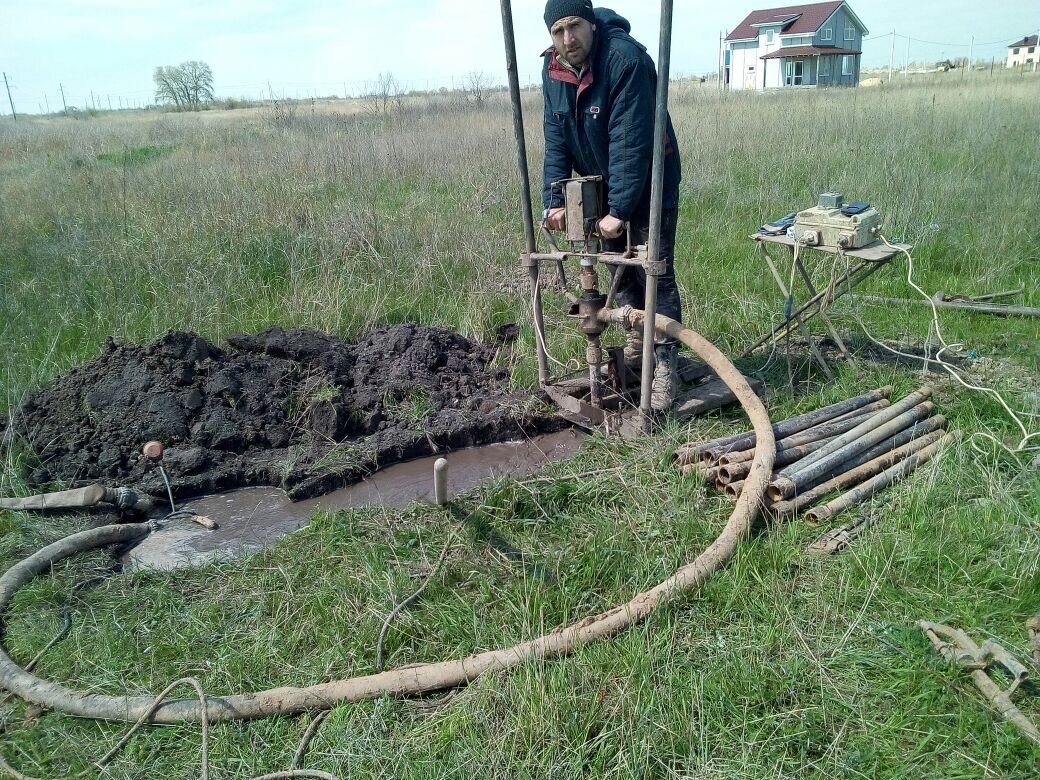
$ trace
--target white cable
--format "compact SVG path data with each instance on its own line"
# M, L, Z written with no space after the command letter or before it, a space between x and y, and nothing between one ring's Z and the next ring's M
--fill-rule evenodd
M535 313L537 300L534 286L532 286L532 311L533 327L538 345L550 361L559 367L567 371L576 370L581 366L572 367L571 363L566 364L554 358L549 352L546 343L544 334L538 324L538 319ZM538 283L540 288L540 280ZM571 361L572 363L577 361Z
M913 259L911 253L903 247L894 245L882 234L881 239L888 248L905 254L908 262L907 275L907 283L930 303L933 314L932 326L942 347L931 360L936 363L967 389L988 394L997 400L1022 432L1023 438L1013 450L988 432L976 432L972 437L979 436L990 440L1014 455L1035 449L1027 446L1031 439L1040 438L1040 432L1030 433L1020 418L1010 407L999 392L993 388L975 385L964 380L951 365L942 359L944 353L948 350L955 350L964 345L958 344L949 344L943 337L939 320L938 309L933 298L929 296L913 280ZM856 315L857 322L871 341L893 354L918 361L920 357L899 351L875 338L869 331L860 317Z

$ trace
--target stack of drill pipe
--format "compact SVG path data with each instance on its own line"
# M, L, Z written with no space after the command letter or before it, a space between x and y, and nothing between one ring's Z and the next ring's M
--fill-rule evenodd
M946 432L946 419L940 415L933 415L934 406L929 400L931 389L924 387L893 405L886 398L892 388L887 388L773 426L779 430L775 468L766 505L774 517L787 518L803 513L808 522L822 522L861 502L904 477L934 455L954 437ZM682 448L677 456L683 474L698 471L731 500L739 499L754 451L754 441L744 434ZM840 496L828 503L820 503L836 492Z
M797 462L781 469L770 484L767 495L773 503L782 501L808 489L820 479L848 471L847 462L930 416L935 406L927 399L931 396L932 388L924 387L895 404L879 411L851 430L835 438L825 446Z
M774 433L778 442L795 434L854 413L863 408L887 399L892 391L892 387L885 387L873 392L782 421L773 425ZM744 432L698 444L687 444L676 452L676 463L679 468L693 467L701 463L706 469L717 467L722 456L734 452L753 450L756 444L756 438L754 432Z
M806 518L814 523L832 519L845 510L861 503L885 488L900 481L958 437L956 432L937 432L928 436L932 440L925 446L919 446L894 463L860 484L826 504L817 505L806 514Z
M895 434L848 461L845 465L847 471L863 466L876 458L910 443L920 437L925 436L943 428L946 422L945 416L936 415L903 430ZM778 507L784 511L777 513L784 515L794 514L812 505L804 497L812 491L818 490L822 483L830 478L829 476L814 481L803 486L803 492L790 501L771 502L770 508L776 513ZM737 500L743 487L743 480L730 482L724 485L724 491L729 499ZM833 439L815 443L813 451L817 451L828 445ZM774 471L774 478L779 475Z

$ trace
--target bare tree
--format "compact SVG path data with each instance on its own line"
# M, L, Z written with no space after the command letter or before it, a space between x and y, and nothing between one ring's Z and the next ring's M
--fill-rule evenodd
M401 101L401 92L400 87L393 73L388 72L379 74L371 89L363 98L366 109L371 113L382 116L388 116L391 112L391 108L396 105L399 109Z
M213 74L209 65L201 61L187 61L175 66L160 66L155 69L153 76L156 88L156 101L162 103L171 103L179 110L193 110L198 111L203 102L212 101L214 97L213 88Z
M489 97L493 89L493 81L490 76L482 71L472 71L466 75L463 83L466 99L474 102L479 106L483 105Z

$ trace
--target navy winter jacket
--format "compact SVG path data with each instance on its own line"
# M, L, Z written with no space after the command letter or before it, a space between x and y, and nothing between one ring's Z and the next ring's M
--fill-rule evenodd
M657 76L655 67L645 48L629 35L631 23L610 9L596 8L597 27L589 64L580 78L558 61L552 48L543 53L543 73L545 155L543 177L543 204L546 209L562 206L562 193L550 184L572 177L574 171L580 176L600 175L606 182L609 213L622 221L639 220L649 214ZM665 148L664 208L677 208L682 167L675 135L669 117Z

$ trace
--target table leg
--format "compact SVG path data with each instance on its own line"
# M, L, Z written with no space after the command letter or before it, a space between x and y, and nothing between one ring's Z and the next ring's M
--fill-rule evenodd
M828 380L834 380L834 375L826 361L812 340L811 333L805 320L800 320L796 323L806 340L809 350L821 367ZM764 246L760 241L759 245L765 260L786 301L790 297L790 293L785 284L774 262ZM796 315L792 314L787 320L788 328L785 337L790 339L790 323L794 323Z

